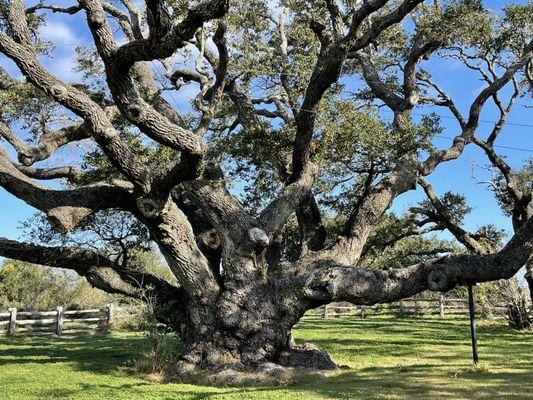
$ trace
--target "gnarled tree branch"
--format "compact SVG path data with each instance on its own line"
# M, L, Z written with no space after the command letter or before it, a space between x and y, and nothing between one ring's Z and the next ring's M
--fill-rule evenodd
M533 254L533 217L519 230L501 251L487 255L450 255L405 268L382 270L365 269L341 264L334 260L319 261L313 265L315 271L305 274L304 296L320 303L328 303L334 301L347 301L357 304L371 304L393 302L428 289L435 291L448 291L458 285L477 283L510 278L525 264L530 260Z

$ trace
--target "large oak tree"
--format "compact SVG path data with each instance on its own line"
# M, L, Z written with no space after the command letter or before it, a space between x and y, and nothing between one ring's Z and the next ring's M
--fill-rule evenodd
M494 149L494 144L517 97L529 96L533 51L531 6L509 6L496 16L474 0L430 1L419 0L313 1L287 0L275 5L270 1L231 2L227 0L183 1L146 0L143 10L129 0L106 1L83 0L66 7L42 3L26 8L23 0L2 1L0 52L15 62L25 79L17 80L2 71L0 82L3 107L0 134L19 154L16 162L0 148L0 186L46 215L51 227L63 234L82 229L94 215L125 213L145 228L162 253L177 281L176 285L85 246L47 246L0 239L0 256L74 270L101 290L155 301L157 318L179 334L184 344L180 371L231 365L236 368L258 368L266 362L333 369L331 359L315 350L294 346L289 332L307 310L334 301L370 304L395 301L426 290L447 291L458 285L509 278L530 261L533 254L532 193ZM454 207L441 201L424 178L442 164L457 159L470 142L482 148L501 175L498 192L508 203L516 234L497 253L478 249L479 242L454 221ZM431 222L440 229L449 229L472 253L450 254L403 268L369 269L360 261L381 242L375 231L398 196L414 189L421 184L429 198L420 227ZM78 62L86 80L82 83L65 82L46 69L40 59L51 49L38 33L47 12L67 17L84 15L95 46L79 50ZM484 86L464 112L421 65L451 57L483 75ZM438 119L430 113L416 123L412 111L427 105L447 108L456 119L457 132L449 148L433 149L431 139L441 130ZM89 149L80 168L68 164L39 169L35 164L53 158L56 151L72 143L82 143ZM488 137L479 130L481 112L489 101L497 105L501 115ZM186 115L171 103L191 85L198 90ZM392 243L405 237L434 230L421 228L390 238ZM290 224L296 224L296 240L286 240ZM393 115L389 123L379 118L381 108ZM63 185L44 186L43 180L60 180ZM332 215L335 223L325 223L324 217ZM30 132L34 140L30 145L25 139Z

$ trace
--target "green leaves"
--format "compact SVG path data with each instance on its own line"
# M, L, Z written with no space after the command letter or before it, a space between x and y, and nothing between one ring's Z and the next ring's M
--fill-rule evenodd
M521 168L515 172L518 185L518 190L522 191L524 197L531 196L533 195L533 158L529 158ZM496 176L496 181L495 183L496 187L494 191L501 208L508 215L512 215L514 209L516 205L515 201L511 196L506 187L506 181L504 176L501 173ZM533 204L530 203L529 207L533 207Z
M500 21L497 31L498 35L494 42L495 50L500 51L507 49L516 54L521 54L526 44L533 39L533 2L529 0L527 5L521 5L512 3L503 8L505 15Z
M440 8L429 6L423 7L417 19L416 30L416 34L419 38L439 40L449 46L454 45L461 46L487 46L493 35L494 24L496 20L494 15L487 9L482 4L481 0L452 0L447 2Z
M353 101L342 99L337 96L333 96L323 102L318 120L314 159L321 169L318 185L318 191L323 194L320 201L339 212L361 193L368 175L372 174L371 181L375 181L393 169L402 156L409 154L418 154L423 150L431 151L431 137L441 132L440 120L434 115L428 115L418 123L410 123L403 129L394 129L391 124L382 120L378 114L367 109L359 110Z
M0 267L0 309L6 309L10 307L15 307L21 310L54 310L58 305L62 305L69 309L95 307L100 307L111 300L111 296L99 290L92 288L86 280L71 274L36 265L14 260L6 260Z
M29 131L31 135L30 139L36 139L44 130L52 125L65 119L61 106L54 102L42 92L29 83L16 83L7 90L0 91L0 106L1 118L9 123L18 123L21 129Z
M143 137L136 128L133 128L124 123L117 122L116 125L117 131L121 138L142 163L152 170L156 171L170 164L171 160L177 155L172 149L161 145ZM123 179L122 175L111 163L102 150L98 147L93 147L84 154L83 160L81 165L86 173L81 178L77 184L81 186L100 181L111 181L115 179Z
M369 239L365 247L360 265L379 269L398 268L409 266L435 257L442 253L452 252L458 249L449 241L437 239L436 237L422 237L417 234L417 228L413 223L411 217L407 215L400 217L393 214L385 214L375 229L373 234Z
M448 191L442 195L439 199L451 220L455 225L460 225L466 215L470 213L472 209L468 206L464 195L459 194ZM420 203L420 207L434 213L438 212L434 208L430 200L426 199Z

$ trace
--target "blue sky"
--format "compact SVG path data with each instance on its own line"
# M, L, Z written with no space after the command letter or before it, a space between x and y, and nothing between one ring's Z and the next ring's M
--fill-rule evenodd
M465 227L470 230L475 230L480 226L492 222L498 227L511 230L510 219L502 215L494 198L484 185L476 185L471 176L471 161L475 159L478 164L483 165L489 162L478 148L470 144L459 159L439 167L428 179L440 195L448 190L464 194L474 210L465 218ZM54 42L57 46L52 58L42 58L43 64L66 82L77 80L77 74L72 71L75 48L80 43L88 44L92 42L82 13L66 17L60 14L49 14L48 23L42 34L45 38ZM533 156L533 108L524 108L525 104L533 105L530 99L521 99L517 104L508 118L508 122L496 144L500 146L516 147L529 150L529 152L498 148L500 154L506 156L508 162L514 167L520 166L526 158ZM452 96L461 110L466 113L471 102L484 86L479 77L452 61L442 62L430 63L428 67L432 72L435 81ZM0 236L16 239L20 236L19 223L32 215L34 210L0 188ZM401 212L424 198L423 193L418 190L401 195L395 202L393 208L397 212ZM192 93L180 93L168 99L173 103L177 103L180 110L187 110ZM443 135L451 138L458 133L458 127L453 119L443 118L442 122L445 129ZM489 102L481 115L481 120L494 121L498 115L494 106ZM13 63L0 55L0 64L16 77L20 75ZM67 149L60 152L50 160L41 165L52 164L56 159L67 158L72 149ZM490 132L493 124L482 122L477 134L484 136ZM436 137L434 144L439 148L448 147L452 141ZM486 1L486 6L496 8L509 2L499 1ZM441 108L433 110L444 116L452 115ZM65 6L74 2L50 1L50 3ZM427 109L415 111L418 113L431 111ZM519 124L531 126L516 126L510 124ZM35 2L25 2L28 6ZM483 171L477 170L482 175Z

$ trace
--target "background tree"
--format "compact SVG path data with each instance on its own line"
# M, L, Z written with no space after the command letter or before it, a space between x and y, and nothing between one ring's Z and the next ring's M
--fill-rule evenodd
M49 268L17 261L5 261L0 267L0 308L4 310L10 307L15 307L21 310L29 311L38 310L51 310L61 304L68 309L90 308L102 306L111 300L111 295L90 286L86 280L71 273L58 273Z
M489 254L453 254L401 268L371 269L362 266L363 255L372 253L372 240L395 198L422 183L438 166L459 157L467 144L475 142L482 110L503 89L514 83L522 94L528 89L524 71L532 57L531 6L510 5L499 18L474 0L431 1L283 1L278 5L259 0L230 4L225 0L194 2L147 0L143 12L130 1L81 0L69 8L40 4L26 9L22 0L3 2L0 51L16 63L26 80L18 81L4 73L1 82L6 105L0 132L18 154L16 164L3 149L0 154L0 183L5 190L44 213L53 228L66 234L100 212L125 212L143 225L164 256L178 285L123 263L123 259L78 246L45 246L0 239L0 255L75 270L103 291L153 299L158 319L179 333L184 345L180 373L227 364L239 369L264 368L268 360L291 366L335 368L333 361L316 350L294 346L289 331L307 310L336 300L368 305L394 301L428 289L445 292L458 285L511 277L532 258L533 218L524 218L512 239L499 251ZM63 82L44 68L39 59L50 47L38 37L44 9L68 15L85 14L95 49L79 49L79 66L85 77L83 84ZM463 115L423 68L424 61L441 57L470 57L472 53L490 54L494 73ZM412 111L426 104L447 106L458 119L459 130L450 148L434 150L430 139L443 128L431 113L415 123ZM50 157L59 147L84 140L88 144L80 165L38 169L34 164ZM163 95L168 89L179 95L189 84L199 88L190 113L183 116ZM283 235L294 214L297 226L297 247L285 242ZM67 179L65 187L47 187L33 179ZM161 63L164 73L153 74L148 62ZM384 106L394 115L391 122L379 117ZM350 79L365 82L356 91L345 83ZM26 122L18 131L10 129L19 119ZM409 14L411 24L400 23ZM325 223L328 213L335 223Z

